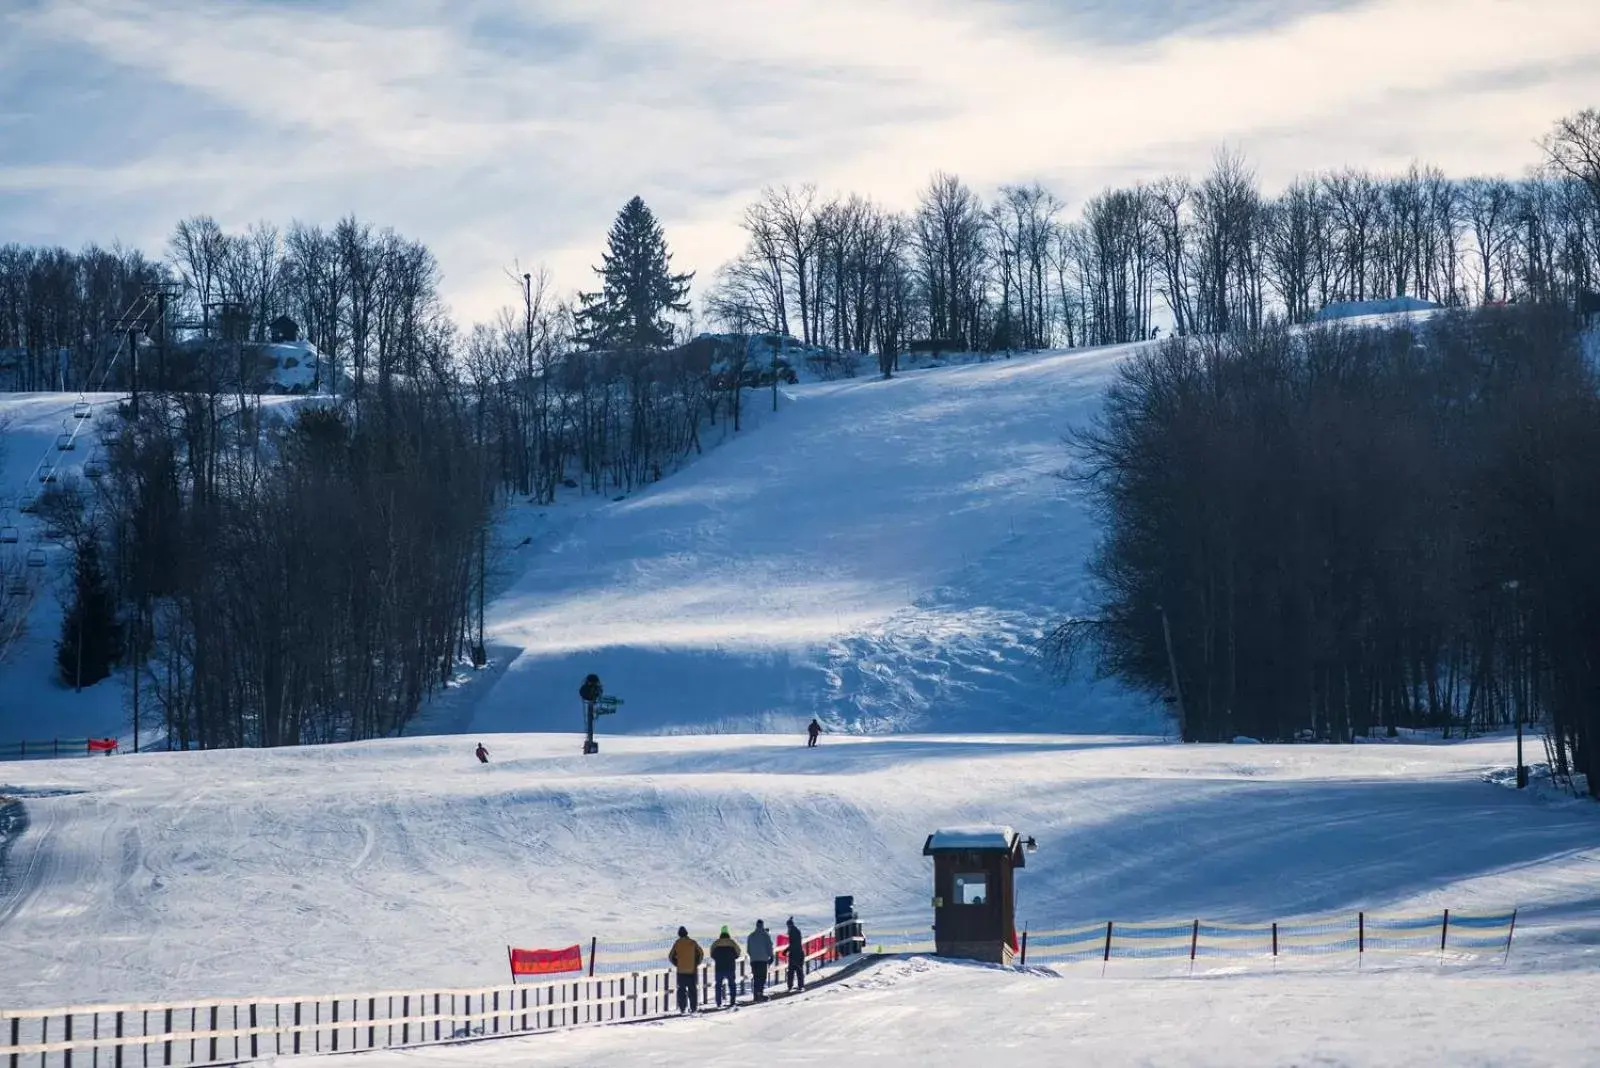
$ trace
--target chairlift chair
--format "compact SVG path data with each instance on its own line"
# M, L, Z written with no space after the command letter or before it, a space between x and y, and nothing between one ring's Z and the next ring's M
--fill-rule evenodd
M27 514L34 514L37 510L38 502L38 498L36 494L25 494L20 499L17 506L20 513Z
M46 565L47 561L45 550L41 548L35 548L29 550L24 561L29 568L42 568Z
M57 480L57 475L55 469L51 468L42 470L39 477L39 481L44 484L54 484Z
M72 433L64 431L56 437L56 449L63 452L68 451L73 451L76 447L75 439Z
M103 462L97 459L90 459L84 464L83 473L85 477L91 480L98 480L104 477L105 469Z
M0 544L17 544L20 540L20 531L18 527L14 526L4 526L0 528Z
M25 597L29 591L29 584L24 574L19 572L12 577L8 585L8 590L11 595L17 597Z
M90 403L81 399L74 404L73 413L73 418L81 420L86 420L92 418L92 407Z

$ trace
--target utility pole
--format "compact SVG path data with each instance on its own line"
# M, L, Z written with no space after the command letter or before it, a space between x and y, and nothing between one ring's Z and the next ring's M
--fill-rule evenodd
M138 366L137 329L130 326L127 332L127 339L130 351L131 408L133 416L137 418L139 414L139 389Z
M1515 658L1512 683L1513 693L1513 711L1516 735L1516 783L1519 790L1528 787L1528 769L1524 763L1523 750L1523 697L1522 672L1524 652L1519 625L1520 613L1519 580L1509 580L1504 587L1511 593L1512 607L1511 634L1511 651Z
M1161 618L1166 651L1168 659L1174 695L1178 711L1180 730L1180 738L1187 740L1187 717L1181 689L1168 616L1163 604L1156 606L1162 617Z

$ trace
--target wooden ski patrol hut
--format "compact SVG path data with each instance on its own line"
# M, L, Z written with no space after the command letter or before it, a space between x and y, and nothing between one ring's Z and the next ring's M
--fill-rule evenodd
M1010 827L1000 826L953 827L935 831L926 839L923 854L934 858L934 925L937 956L1010 964L1016 948L1014 871L1025 866L1025 852L1037 851L1033 838L1024 839Z

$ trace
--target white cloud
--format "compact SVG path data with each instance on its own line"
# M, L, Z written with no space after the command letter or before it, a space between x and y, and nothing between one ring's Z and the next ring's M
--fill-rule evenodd
M65 206L98 199L92 218L133 215L152 248L177 215L229 205L237 220L356 212L426 240L438 251L457 310L479 318L510 297L500 269L514 258L549 261L563 287L584 286L612 213L636 191L659 209L681 265L709 273L739 247L738 209L765 182L812 180L906 205L934 168L956 171L979 186L1038 176L1071 197L1171 168L1199 169L1220 142L1243 146L1270 184L1302 171L1349 163L1389 168L1419 157L1456 171L1519 170L1537 156L1534 142L1556 115L1600 100L1600 4L1584 0L1379 0L1225 32L1230 0L1213 0L1217 23L1160 33L1161 5L1134 3L1150 32L1126 43L1105 44L1087 9L1059 8L1047 33L1013 0L676 0L484 0L337 4L155 0L46 0L11 21L41 47L88 47L108 62L166 81L236 117L208 127L202 161L151 156L109 165L89 157L0 162L0 190L31 192L59 211L64 234L86 215ZM48 97L22 105L50 110Z

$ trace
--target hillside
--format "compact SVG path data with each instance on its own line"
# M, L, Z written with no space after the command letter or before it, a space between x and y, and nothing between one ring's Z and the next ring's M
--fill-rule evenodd
M1068 463L1063 436L1089 418L1125 348L1040 355L907 373L891 380L863 379L785 387L790 404L759 430L734 439L648 490L594 509L543 544L489 610L489 643L500 670L458 697L454 721L436 727L479 731L570 730L582 727L576 687L592 671L627 702L605 732L794 731L815 714L831 729L868 732L1042 730L1160 732L1159 707L1108 684L1059 685L1042 667L1033 646L1051 620L1082 606L1094 527L1075 489L1056 476Z
M109 759L0 764L0 794L21 798L26 828L0 869L0 1006L493 984L505 973L504 946L658 939L683 922L697 930L795 914L808 930L831 920L832 895L849 892L877 931L926 927L931 866L920 854L925 834L941 824L1005 821L1040 842L1018 882L1019 921L1039 927L1194 916L1242 923L1357 909L1493 912L1521 905L1514 966L1547 970L1592 967L1600 918L1592 890L1600 830L1593 805L1485 782L1486 771L1512 763L1511 741L1335 746L1170 746L1146 739L1045 736L826 738L817 750L774 736L608 738L599 757L582 758L573 735L486 736L493 763L472 760L472 739L409 739L284 750L146 754Z
M79 693L58 681L54 656L63 614L62 601L70 585L70 553L23 504L47 487L40 475L52 473L57 487L84 481L86 465L104 459L98 435L111 423L114 406L126 399L126 394L0 393L0 528L14 528L19 541L0 544L0 598L5 598L0 648L14 635L9 651L0 661L0 743L57 737L129 737L125 671ZM261 397L262 406L269 409L299 402L290 396ZM68 450L57 448L63 434L72 444ZM18 578L26 587L19 593Z

